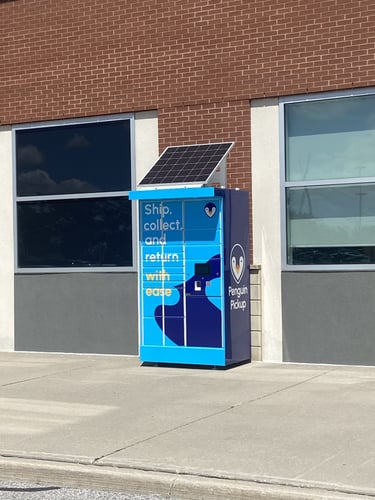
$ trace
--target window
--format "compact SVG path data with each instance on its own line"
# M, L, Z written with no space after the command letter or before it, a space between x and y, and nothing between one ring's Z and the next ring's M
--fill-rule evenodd
M285 266L366 266L375 264L375 95L369 94L352 96L336 95L331 98L313 97L309 100L292 101L284 100L281 105L284 122L284 160L285 164L283 185L285 204L286 235Z
M131 203L128 198L128 193L132 186L132 119L126 116L88 120L79 120L34 126L15 127L14 132L16 166L15 170L17 245L17 266L19 270L93 269L129 268L133 266L133 247L132 240L133 228Z

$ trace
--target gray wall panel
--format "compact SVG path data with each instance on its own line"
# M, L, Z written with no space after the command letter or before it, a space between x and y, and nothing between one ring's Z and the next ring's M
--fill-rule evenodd
M285 361L344 364L375 365L375 272L341 272L303 273L283 272L282 277L283 332L283 352Z
M15 275L15 350L30 351L88 353L123 354L138 354L137 273L72 273L67 274Z

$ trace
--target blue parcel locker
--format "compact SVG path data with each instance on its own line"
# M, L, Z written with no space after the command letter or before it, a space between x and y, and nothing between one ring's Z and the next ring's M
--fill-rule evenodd
M130 199L139 201L139 293L140 315L140 360L146 362L226 366L250 360L250 313L249 254L249 216L248 193L244 191L203 187L131 191Z

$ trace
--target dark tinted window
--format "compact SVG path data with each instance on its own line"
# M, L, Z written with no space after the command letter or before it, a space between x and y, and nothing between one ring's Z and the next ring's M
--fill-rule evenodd
M17 185L17 196L28 196L119 191L128 191L131 187L131 151L130 120L117 120L73 125L64 125L45 128L33 128L16 131Z
M19 202L17 206L18 224L18 259L20 267L32 268L65 267L70 268L77 267L132 266L132 229L131 202L125 197L112 197L110 198L94 198L75 200L66 200Z

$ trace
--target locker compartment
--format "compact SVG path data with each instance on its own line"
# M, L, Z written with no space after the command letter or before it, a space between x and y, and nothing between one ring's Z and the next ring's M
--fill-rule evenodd
M161 314L160 309L161 306L174 306L181 301L183 285L178 282L167 283L163 281L155 282L144 281L141 289L144 313L148 316L153 316L158 308L158 314Z
M197 245L199 244L194 245L190 243L186 245L184 257L185 257L185 264L190 261L201 262L207 261L212 258L217 257L221 255L223 251L222 247L218 244L202 245Z
M223 346L222 335L222 311L205 296L186 296L186 328L187 346L206 347L218 348Z
M141 263L142 267L150 267L158 265L162 265L165 260L164 251L164 245L148 245L142 244L140 249L140 253Z
M163 333L165 336L165 345L185 346L185 320L184 316L174 315L168 316L170 315L166 314L163 319ZM161 320L156 320L159 321L161 325Z
M185 231L185 238L186 244L197 246L212 245L217 244L215 245L220 245L222 235L221 230L208 228L204 230L198 229L187 228Z
M211 200L207 199L186 201L185 203L184 222L185 228L193 229L193 228L201 230L212 229L219 229L222 227L221 210L221 198L214 198Z
M161 328L156 321L154 317L144 317L142 322L141 339L141 344L144 345L163 346L164 342L163 336L164 338L163 332Z

